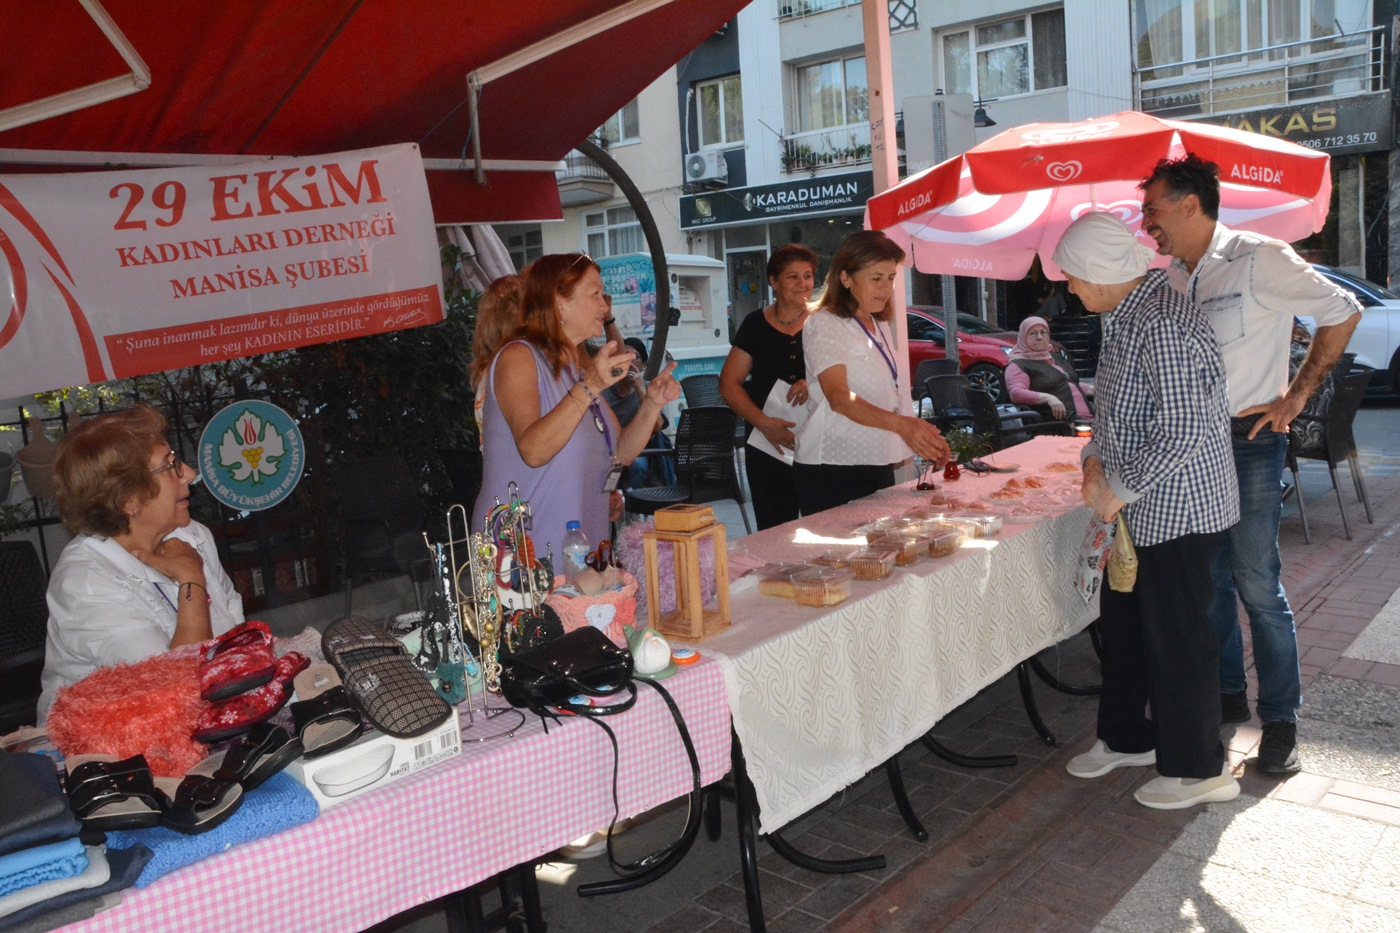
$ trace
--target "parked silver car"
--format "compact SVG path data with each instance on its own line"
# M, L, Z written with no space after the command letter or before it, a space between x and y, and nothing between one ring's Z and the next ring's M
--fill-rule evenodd
M1372 389L1381 388L1390 392L1400 392L1400 296L1385 287L1347 272L1314 263L1314 268L1326 278L1350 292L1362 306L1363 315L1347 346L1347 351L1355 354L1354 368L1373 370ZM1315 329L1312 319L1299 315L1310 331Z

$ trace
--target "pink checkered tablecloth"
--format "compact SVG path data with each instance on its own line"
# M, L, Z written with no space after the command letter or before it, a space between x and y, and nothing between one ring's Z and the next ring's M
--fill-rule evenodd
M75 933L232 930L356 931L539 857L608 823L613 813L610 789L613 756L607 736L595 724L574 719L545 730L531 715L514 737L466 744L461 755L326 810L311 823L243 845L170 873L144 890L127 890L119 906L63 930ZM675 724L659 694L641 684L635 709L607 721L617 735L620 758L618 791L622 817L632 816L691 791L691 770ZM730 767L730 718L719 664L704 659L663 682L681 709L696 748L706 785L722 777Z

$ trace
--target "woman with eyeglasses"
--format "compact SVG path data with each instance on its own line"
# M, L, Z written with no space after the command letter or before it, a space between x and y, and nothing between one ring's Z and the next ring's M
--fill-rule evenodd
M521 327L496 355L481 383L484 466L483 484L472 518L476 529L498 497L504 501L511 482L531 507L530 534L539 557L551 550L558 570L566 523L578 519L590 543L609 539L609 500L622 470L644 448L663 405L679 397L680 387L672 375L674 362L646 387L637 415L623 428L603 397L603 392L627 376L633 353L618 340L609 340L591 357L584 342L603 335L611 316L598 265L585 254L549 254L534 262L524 274Z
M241 598L221 566L210 529L190 518L190 487L197 473L177 456L165 437L170 427L158 410L141 404L130 409L85 420L59 441L54 470L55 499L64 527L75 537L66 545L52 573L47 592L49 616L38 720L42 724L58 690L81 680L99 667L142 660L176 647L203 642L244 622Z
M1040 316L1029 316L1020 324L1017 341L1011 351L1005 377L1011 401L1030 407L1051 420L1066 421L1092 421L1093 413L1079 385L1079 377L1067 354L1053 347L1047 321Z

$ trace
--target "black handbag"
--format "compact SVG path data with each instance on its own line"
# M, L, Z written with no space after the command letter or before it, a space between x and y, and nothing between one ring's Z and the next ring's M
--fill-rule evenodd
M557 718L556 711L564 711L592 717L618 714L631 708L636 702L636 687L633 681L633 663L630 651L616 645L598 629L586 626L539 645L501 658L501 694L512 706L532 711L542 718ZM617 702L594 706L582 701L588 698L610 699L620 696Z

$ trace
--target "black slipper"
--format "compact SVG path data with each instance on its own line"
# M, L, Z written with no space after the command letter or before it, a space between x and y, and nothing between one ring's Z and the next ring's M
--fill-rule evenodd
M298 674L294 681L297 699L291 706L294 726L303 748L303 755L309 759L321 756L349 745L362 734L361 716L332 664L315 664Z
M159 825L187 835L203 833L219 825L237 810L243 800L243 788L238 783L190 773L170 792L175 779L162 779L162 792L166 799L166 806Z
M291 736L285 728L261 722L239 739L229 748L213 777L219 780L240 783L245 790L252 790L303 754L300 740Z

